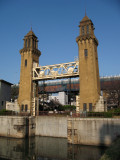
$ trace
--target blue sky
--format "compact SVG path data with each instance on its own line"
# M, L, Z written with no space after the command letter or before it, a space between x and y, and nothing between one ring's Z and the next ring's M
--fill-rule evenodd
M95 34L99 42L98 51L99 65L100 75L103 76L120 75L120 0L0 0L0 79L3 79L12 83L18 83L20 78L20 70L21 58L19 52L19 50L23 48L23 39L26 34L30 31L31 26L39 41L38 47L42 54L39 60L39 65L47 65L61 63L72 62L78 54L78 47L76 42L76 38L79 34L79 23L85 15L85 9L86 7L87 16L93 21L95 28Z

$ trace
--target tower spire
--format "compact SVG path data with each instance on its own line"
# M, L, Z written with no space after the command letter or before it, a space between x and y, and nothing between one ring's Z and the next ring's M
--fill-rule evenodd
M86 7L85 10L85 16L87 16L86 11Z

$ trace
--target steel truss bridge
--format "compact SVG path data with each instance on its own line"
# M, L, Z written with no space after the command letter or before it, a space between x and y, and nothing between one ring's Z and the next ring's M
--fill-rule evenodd
M32 107L32 111L33 115L37 114L35 113L36 107L38 111L38 99L35 95L36 91L36 81L43 81L48 80L59 79L66 78L79 77L79 61L77 60L74 62L64 63L52 65L42 66L35 66L33 65L32 75L33 85L33 90Z
M42 66L37 67L33 67L33 73L32 77L33 81L48 80L57 79L66 78L79 77L79 62L78 60L74 62L64 63L52 65Z

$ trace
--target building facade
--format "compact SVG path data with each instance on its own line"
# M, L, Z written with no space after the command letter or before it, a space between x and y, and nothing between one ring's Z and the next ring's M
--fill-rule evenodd
M5 109L6 109L6 101L10 101L11 97L11 86L12 84L4 80L0 80L0 110Z

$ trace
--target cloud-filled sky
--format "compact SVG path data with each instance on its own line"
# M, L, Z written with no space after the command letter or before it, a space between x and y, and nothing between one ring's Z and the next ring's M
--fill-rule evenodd
M38 47L42 54L39 60L39 65L48 65L62 63L72 62L78 54L78 47L76 41L76 37L79 36L79 24L82 19L85 15L85 8L88 17L93 21L95 28L95 35L99 41L98 52L99 64L100 76L104 76L119 75L120 73L120 0L18 0L0 0L0 78L12 83L18 83L20 78L20 72L21 58L19 50L23 48L23 39L26 34L30 31L31 27L36 36L38 37L39 41Z

